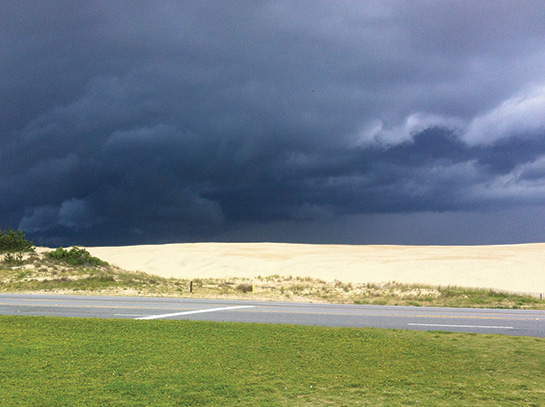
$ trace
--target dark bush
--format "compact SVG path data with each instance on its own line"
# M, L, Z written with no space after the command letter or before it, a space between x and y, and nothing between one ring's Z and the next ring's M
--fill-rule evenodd
M108 265L108 263L96 257L91 256L89 252L85 249L75 246L68 250L60 247L53 251L48 253L48 257L55 260L62 261L75 266L81 265L86 266L104 266Z
M32 241L27 240L24 233L20 230L16 231L10 229L6 231L0 231L0 253L17 253L34 251L35 247Z
M238 285L237 285L236 289L244 293L248 293L253 291L253 287L252 284L246 284L242 283Z

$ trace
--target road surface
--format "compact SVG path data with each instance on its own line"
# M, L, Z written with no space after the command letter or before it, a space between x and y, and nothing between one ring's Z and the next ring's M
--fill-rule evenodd
M0 315L21 315L133 319L137 320L174 319L308 325L339 327L367 327L424 330L436 330L539 337L545 337L545 311L489 309L443 308L303 303L275 302L261 302L225 300L173 298L54 295L21 294L0 294Z

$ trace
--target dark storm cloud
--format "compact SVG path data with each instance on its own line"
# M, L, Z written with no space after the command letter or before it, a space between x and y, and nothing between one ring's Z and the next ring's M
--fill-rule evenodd
M410 2L228 2L5 2L1 5L0 114L0 227L21 227L43 242L118 243L207 239L252 223L309 222L378 213L458 212L541 204L545 198L545 85L543 78L545 63L545 7L542 2Z

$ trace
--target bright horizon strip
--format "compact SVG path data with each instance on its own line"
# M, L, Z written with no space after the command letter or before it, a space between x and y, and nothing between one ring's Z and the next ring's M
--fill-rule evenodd
M226 307L207 309L192 311L188 311L175 313L156 315L135 318L135 320L148 320L166 318L176 316L189 315L194 314L214 312L228 310L248 308L253 308L256 306L233 306L231 307Z
M460 325L438 324L424 324L412 323L408 323L409 326L414 326L435 327L442 327L463 328L473 328L494 329L514 329L514 327L506 326L489 326L467 325Z

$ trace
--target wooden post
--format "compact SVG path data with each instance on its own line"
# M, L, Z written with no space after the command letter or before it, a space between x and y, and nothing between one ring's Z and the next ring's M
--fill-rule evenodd
M193 281L191 281L190 284L190 293L193 293Z

